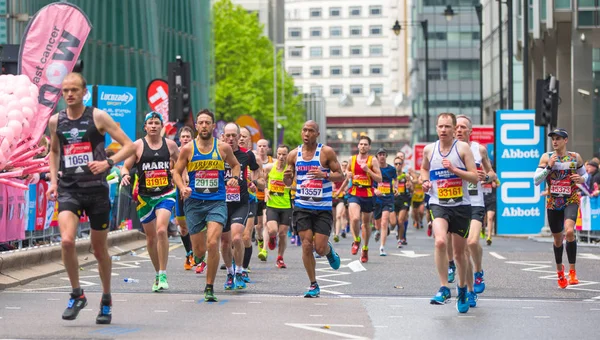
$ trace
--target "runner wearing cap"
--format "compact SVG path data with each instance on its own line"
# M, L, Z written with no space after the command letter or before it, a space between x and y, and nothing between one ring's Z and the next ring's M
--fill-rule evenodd
M396 190L396 169L391 165L387 164L387 151L383 148L379 148L376 155L382 178L381 182L376 183L374 191L376 197L376 201L373 215L375 222L376 233L375 240L380 242L380 256L386 256L385 247L385 243L389 232L390 214L394 212L394 193Z
M556 128L548 134L552 141L552 147L554 151L543 154L534 176L534 181L537 186L545 181L549 189L546 197L547 218L554 240L553 246L558 277L558 284L560 288L566 288L569 284L574 285L579 283L575 269L577 246L574 229L579 207L578 185L585 183L588 177L583 165L583 161L579 153L567 151L568 135L566 129ZM562 263L564 234L566 234L566 250L569 263L569 279L565 279L564 267Z

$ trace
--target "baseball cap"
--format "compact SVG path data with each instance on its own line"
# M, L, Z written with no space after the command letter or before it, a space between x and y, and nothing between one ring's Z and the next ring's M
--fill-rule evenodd
M595 166L593 167L599 168L599 164L596 161L592 160L590 161L588 161L588 165Z
M568 134L566 130L561 128L557 128L548 133L548 137L551 137L555 135L558 136L565 138L568 138Z
M376 154L378 154L383 153L387 155L388 154L385 148L380 148L378 149Z
M144 120L144 124L150 119L154 118L158 118L161 122L162 123L164 123L162 115L160 113L153 111L152 111L147 114L146 115Z

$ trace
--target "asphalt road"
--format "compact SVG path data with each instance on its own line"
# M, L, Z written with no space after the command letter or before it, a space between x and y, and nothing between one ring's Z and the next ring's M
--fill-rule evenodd
M458 314L453 301L443 306L430 306L429 301L439 287L433 263L433 239L427 237L424 231L410 228L407 247L396 249L393 234L387 244L388 257L378 257L378 247L371 241L370 261L364 265L365 271L354 272L347 265L359 257L350 255L350 238L334 245L342 258L342 267L337 271L332 270L325 259L317 259L318 278L321 288L321 298L307 300L301 296L309 284L302 264L299 246L289 245L285 257L287 269L276 269L273 250L266 262L258 261L256 249L251 264L251 283L245 291L223 291L225 271L219 270L215 287L219 303L204 303L202 293L206 275L183 270L184 251L177 239L172 239L168 270L170 290L160 293L151 293L154 272L145 252L121 257L113 266L113 323L108 326L95 325L101 289L95 267L85 267L81 272L81 284L90 302L75 321L63 321L60 317L67 303L70 287L65 273L32 282L0 293L0 338L37 339L137 339L164 338L221 339L235 337L246 339L434 339L448 338L479 339L545 339L567 337L575 339L598 339L600 334L600 248L580 246L578 264L579 285L562 290L557 287L551 243L537 242L530 240L495 238L491 247L483 244L486 291L479 296L478 306L465 314ZM125 283L123 279L128 277L138 279L140 283Z

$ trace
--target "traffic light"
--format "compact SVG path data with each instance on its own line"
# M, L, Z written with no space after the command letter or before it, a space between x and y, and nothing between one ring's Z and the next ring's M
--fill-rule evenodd
M559 81L557 81L555 77L551 76L545 79L538 79L536 82L536 98L535 121L535 126L549 126L552 128L557 126L557 122L559 98Z
M180 56L176 56L176 61L168 64L169 111L169 121L185 121L191 112L190 83L190 66L188 62L183 62Z

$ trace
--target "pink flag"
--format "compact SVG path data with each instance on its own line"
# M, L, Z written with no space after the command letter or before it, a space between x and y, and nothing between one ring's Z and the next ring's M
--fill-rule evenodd
M24 137L15 150L12 155L19 155L35 148L45 129L48 121L61 95L62 81L66 75L72 71L92 27L88 18L77 6L66 2L56 2L43 7L30 21L22 38L19 59L19 73L27 75L30 79L39 89L38 108L35 125L30 136Z
M7 197L5 186L2 184L0 184L0 242L4 242L7 241L6 234L6 229L7 209Z
M13 187L7 186L5 191L7 199L6 229L6 240L18 240L24 238L25 219L25 215L27 212L25 208L25 191ZM18 183L22 185L23 181L16 181Z

